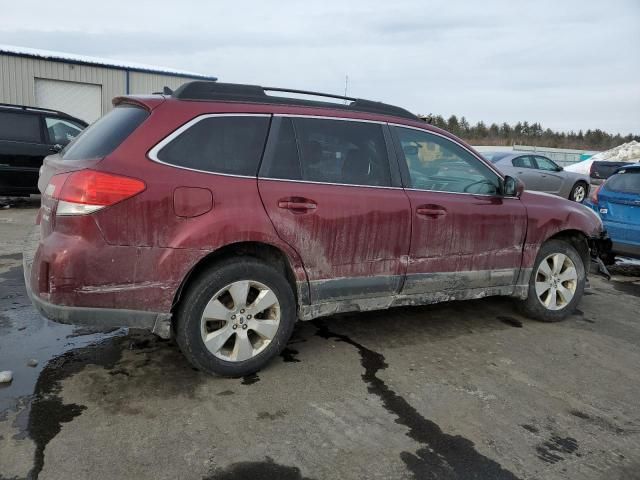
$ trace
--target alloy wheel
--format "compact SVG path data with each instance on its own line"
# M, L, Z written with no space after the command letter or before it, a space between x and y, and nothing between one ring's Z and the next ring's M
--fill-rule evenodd
M573 199L574 201L579 203L583 201L586 196L586 190L584 186L582 185L577 185L574 190Z
M574 297L578 283L578 275L576 267L570 257L561 253L555 253L548 256L540 262L536 273L535 284L536 295L544 307L550 310L559 310L566 307Z
M261 353L270 343L278 331L280 323L280 305L277 297L271 289L262 283L250 280L240 280L227 285L216 293L207 304L203 312L201 320L201 334L205 347L216 357L226 361L235 362L240 362L248 360Z

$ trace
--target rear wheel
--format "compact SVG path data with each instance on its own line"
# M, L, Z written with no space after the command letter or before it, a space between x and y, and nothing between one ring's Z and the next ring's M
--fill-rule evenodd
M524 312L528 317L547 322L551 322L563 320L574 311L583 294L586 277L585 267L582 259L574 247L568 243L560 240L550 240L543 245L537 257L529 283L528 298L522 301L521 305Z
M584 182L577 182L574 186L570 194L569 199L576 202L580 203L586 198L588 190L588 185Z
M191 285L182 300L176 317L176 340L185 357L198 369L225 376L243 376L257 371L282 351L291 335L296 318L296 307L293 292L285 277L276 268L255 259L244 257L223 262L200 275Z

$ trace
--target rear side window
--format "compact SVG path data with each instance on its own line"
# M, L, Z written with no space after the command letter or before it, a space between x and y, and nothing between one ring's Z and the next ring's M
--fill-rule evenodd
M115 108L110 112L103 116L77 136L62 152L62 158L66 160L75 160L101 158L111 153L149 116L149 112L143 108L131 105L122 105Z
M640 194L640 171L638 168L633 170L628 170L617 174L611 177L606 183L606 188L611 191L621 193Z
M305 118L283 118L278 128L274 129L270 150L270 164L263 174L264 177L318 182L373 186L390 186L391 182L387 151L382 126L378 124L353 121Z
M0 112L0 140L18 141L22 142L41 143L41 138L39 116L37 115L7 112Z
M205 118L192 125L159 150L157 154L157 159L165 163L182 167L209 172L253 176L257 175L257 170L264 146L269 125L270 118L257 116L221 116Z

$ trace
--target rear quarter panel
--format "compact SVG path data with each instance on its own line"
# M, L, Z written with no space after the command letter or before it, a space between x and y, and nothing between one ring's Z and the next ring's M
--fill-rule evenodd
M265 243L280 249L288 258L297 281L306 283L306 275L299 257L289 246L280 240L264 210L257 188L257 179L199 172L157 163L148 158L148 151L171 132L198 115L212 113L204 102L167 102L152 111L149 119L133 132L127 140L94 169L141 179L146 183L146 190L132 198L95 213L94 218L107 244L111 245L135 247L136 258L131 258L135 271L132 284L162 281L166 299L161 302L163 309L167 309L179 285L193 267L208 254L226 245L248 241ZM191 217L186 217L174 208L174 193L182 187L192 187L211 191L212 208L204 213ZM126 308L137 308L134 304Z

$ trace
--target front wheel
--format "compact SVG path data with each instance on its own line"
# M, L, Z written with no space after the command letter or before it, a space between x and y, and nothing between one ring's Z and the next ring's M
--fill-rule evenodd
M176 340L181 350L190 363L200 370L225 376L242 376L256 372L282 351L290 337L296 320L296 306L294 294L284 275L272 266L252 258L241 257L219 263L194 280L184 296L176 313Z
M521 303L522 310L527 316L541 321L552 322L563 320L574 311L583 294L586 278L585 266L581 257L573 246L566 242L559 240L550 240L541 247L536 260L529 283L528 298Z
M577 182L572 189L569 198L571 200L580 203L586 198L588 190L588 185L584 182Z

